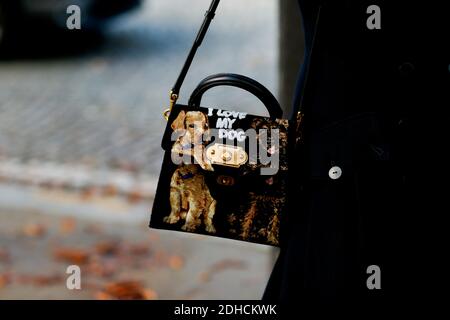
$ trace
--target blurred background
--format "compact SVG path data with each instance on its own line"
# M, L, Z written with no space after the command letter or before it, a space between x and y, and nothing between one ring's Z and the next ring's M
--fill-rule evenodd
M71 0L67 1L33 0L0 0L0 299L108 299L113 298L158 299L260 299L278 251L269 247L230 240L171 232L152 230L147 227L163 154L160 142L165 123L161 113L168 103L168 95L194 39L211 0ZM300 26L293 2L271 0L221 1L217 15L187 77L179 101L185 103L198 82L210 74L222 72L242 73L261 82L285 105L289 104L295 77L302 54L299 48L301 41L291 41L298 33L287 21ZM265 115L264 107L252 96L230 88L215 88L202 100L205 106L218 106ZM82 272L82 290L67 290L65 269L72 264L80 265ZM67 6L77 4L81 9L81 30L66 30Z

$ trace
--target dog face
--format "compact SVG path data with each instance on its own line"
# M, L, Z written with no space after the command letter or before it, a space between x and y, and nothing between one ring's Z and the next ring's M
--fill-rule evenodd
M260 143L265 141L266 145L259 145L262 147L270 154L274 154L279 152L280 148L286 148L288 140L287 139L287 131L286 126L287 124L285 120L271 120L260 118L255 118L250 126L258 132L257 136ZM271 130L275 130L278 129L279 139L274 146L272 144L272 140L270 136Z
M198 169L197 166L193 165L186 165L184 166L180 166L178 169L178 171L181 176L194 175L198 173Z
M188 111L190 112L181 111L178 116L174 121L171 126L174 131L183 130L192 139L192 143L201 143L206 140L207 135L209 128L208 119L205 114L199 111Z

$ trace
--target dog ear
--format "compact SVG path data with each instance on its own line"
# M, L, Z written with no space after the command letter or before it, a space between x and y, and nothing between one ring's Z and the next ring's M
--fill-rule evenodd
M180 185L182 181L180 172L177 170L176 170L173 175L172 178L172 183L175 183L173 184L178 186Z
M175 119L171 125L171 127L174 131L182 129L186 129L184 127L184 122L186 115L185 111L182 110L178 115L176 119Z
M204 122L204 130L209 130L209 120L208 116L203 113L202 113L204 117L205 121Z
M207 115L203 113L202 113L204 117L205 121L204 122L204 138L203 138L205 142L207 142L211 141L210 129L209 124L209 119Z

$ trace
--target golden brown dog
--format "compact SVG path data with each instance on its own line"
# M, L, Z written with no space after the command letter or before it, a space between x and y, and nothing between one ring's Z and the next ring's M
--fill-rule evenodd
M213 224L213 219L216 207L216 201L211 195L208 187L206 184L204 175L200 172L197 165L181 165L174 173L171 180L170 189L170 197L171 211L170 215L164 218L165 223L174 224L181 219L185 219L185 223L182 228L182 230L193 232L204 222L206 231L214 234L216 230Z
M187 155L192 156L199 165L205 170L214 171L210 161L205 157L205 143L208 137L209 127L207 115L199 111L188 111L190 112L181 111L171 125L172 129L180 135L172 147L172 152L181 155Z

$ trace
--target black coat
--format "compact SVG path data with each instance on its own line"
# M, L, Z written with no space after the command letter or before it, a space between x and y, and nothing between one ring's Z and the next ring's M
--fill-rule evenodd
M337 302L344 298L373 298L393 298L410 293L420 284L411 281L411 272L424 257L422 233L424 224L423 214L427 212L428 222L432 214L426 210L415 214L423 204L427 187L420 183L419 177L427 175L432 168L423 168L423 156L428 145L424 125L428 116L423 112L425 105L430 112L442 102L433 94L437 87L427 86L436 79L434 71L448 79L448 62L441 46L448 35L448 29L439 28L436 7L416 4L404 1L323 1L316 34L315 24L321 1L299 0L304 22L307 56L299 82L296 106L300 104L305 115L305 143L295 160L298 171L293 183L288 221L282 225L282 249L264 295L265 300L292 301L300 308L305 301L324 302ZM366 7L376 3L381 9L381 30L368 30ZM381 268L381 290L369 290L366 285L367 269L372 264ZM329 177L329 170L334 166L340 167L343 173L339 179L334 180ZM441 31L446 35L439 40L435 40ZM424 277L416 277L419 282Z

